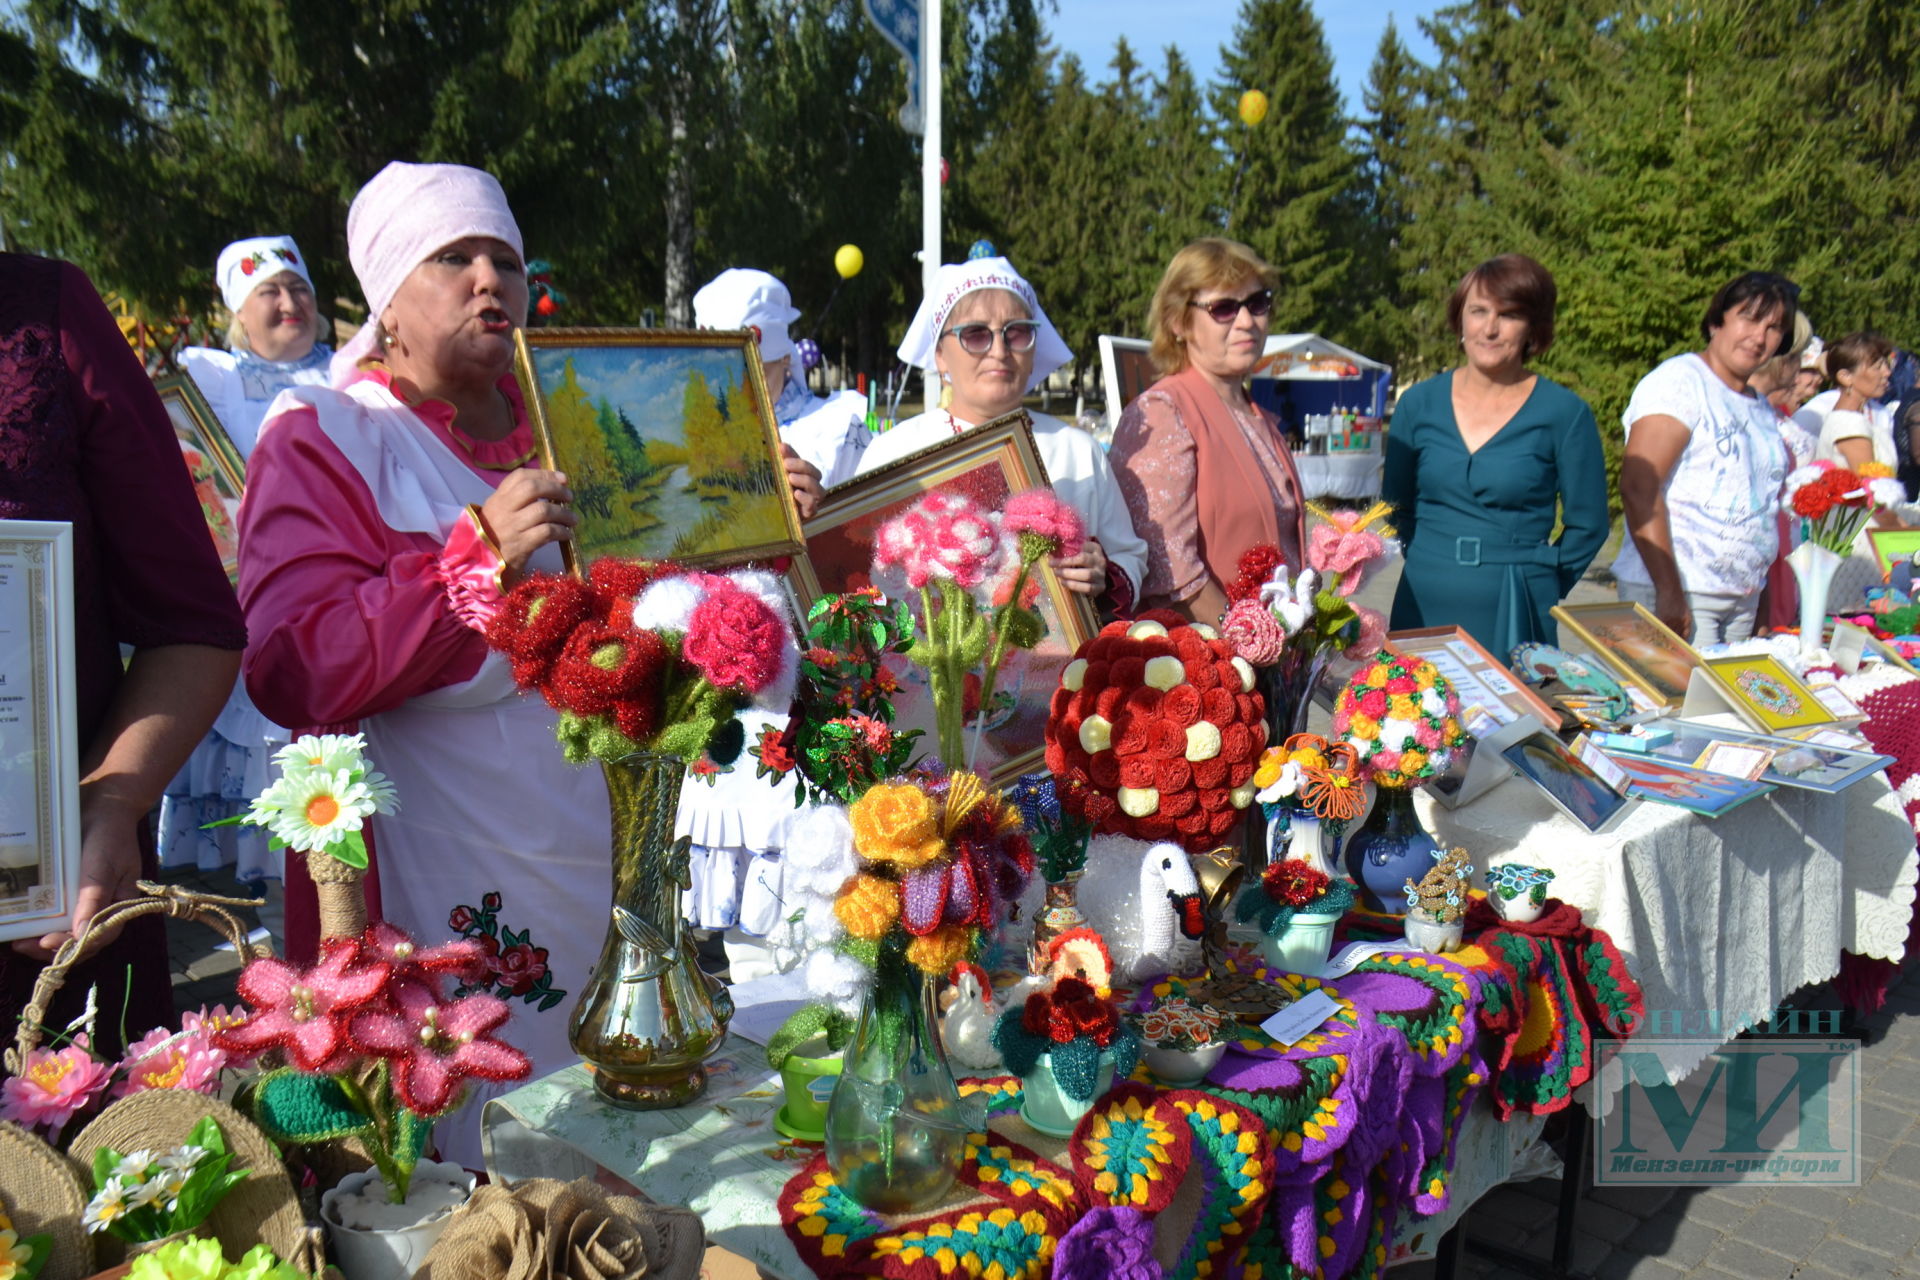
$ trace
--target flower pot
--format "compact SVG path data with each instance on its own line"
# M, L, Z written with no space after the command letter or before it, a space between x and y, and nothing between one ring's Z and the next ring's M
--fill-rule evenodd
M1335 927L1341 918L1339 914L1325 914L1296 912L1284 931L1277 935L1262 937L1259 947L1260 954L1270 968L1289 973L1318 977L1329 956Z
M1186 1087L1196 1085L1205 1079L1224 1054L1227 1044L1223 1041L1188 1050L1147 1044L1142 1045L1142 1055L1149 1069L1162 1083L1171 1087Z
M1408 878L1418 882L1434 865L1440 846L1419 822L1410 787L1376 787L1373 805L1361 827L1348 840L1345 856L1349 876L1359 888L1362 905L1373 911L1391 915L1399 915L1405 900L1402 887Z
M1078 1122L1113 1085L1115 1066L1110 1051L1102 1051L1094 1090L1087 1099L1076 1099L1066 1093L1053 1073L1051 1053L1041 1053L1033 1074L1022 1078L1023 1094L1020 1116L1030 1127L1041 1133L1057 1137L1071 1136Z
M1405 918L1405 936L1407 941L1427 952L1437 955L1458 949L1463 941L1464 931L1464 920L1457 920L1445 924L1437 923L1416 913L1409 913Z
M1547 898L1546 885L1538 885L1511 897L1499 890L1490 891L1487 899L1497 915L1510 923L1526 923L1536 920L1543 912Z
M843 1053L827 1050L825 1036L817 1036L796 1049L780 1067L785 1100L772 1121L776 1131L787 1137L812 1142L824 1142L827 1108L844 1065Z
M339 1267L346 1280L405 1280L413 1275L443 1231L453 1210L472 1195L475 1177L456 1164L422 1159L416 1166L406 1202L398 1205L388 1204L377 1171L369 1170L349 1175L321 1197L321 1214Z

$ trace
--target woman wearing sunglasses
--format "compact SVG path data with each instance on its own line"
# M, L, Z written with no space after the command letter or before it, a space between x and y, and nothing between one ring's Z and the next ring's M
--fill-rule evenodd
M1577 583L1609 534L1607 478L1600 436L1592 410L1577 395L1526 368L1552 343L1557 289L1550 272L1528 256L1511 253L1487 260L1464 276L1448 301L1445 315L1465 354L1462 367L1429 378L1400 395L1386 442L1383 497L1393 505L1407 561L1392 607L1392 629L1458 625L1497 656L1524 642L1554 643L1558 629L1549 612Z
M1041 308L1030 284L1002 257L941 266L898 351L903 362L936 373L942 386L943 406L905 420L873 440L861 458L860 473L869 472L985 423L1021 410L1024 396L1072 356ZM1089 433L1045 414L1026 413L1035 445L1054 490L1085 519L1089 538L1080 556L1052 561L1057 575L1066 589L1095 598L1102 617L1132 614L1148 548L1136 534L1106 455Z
M1205 237L1176 253L1154 294L1149 321L1153 360L1164 376L1129 405L1117 426L1110 456L1136 527L1148 544L1144 604L1172 608L1197 621L1215 623L1227 608L1225 584L1236 578L1241 555L1257 545L1275 545L1290 566L1300 566L1304 534L1302 494L1296 471L1275 417L1251 403L1244 384L1263 354L1273 299L1274 271L1251 248L1229 240Z

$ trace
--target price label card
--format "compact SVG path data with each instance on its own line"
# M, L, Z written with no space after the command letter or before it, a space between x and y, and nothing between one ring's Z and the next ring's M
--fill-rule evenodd
M1344 976L1364 961L1376 955L1395 952L1420 953L1422 949L1403 940L1386 942L1351 943L1330 959L1316 976L1325 979L1334 979Z
M1290 1047L1306 1037L1337 1012L1339 1007L1335 1000L1323 990L1315 989L1280 1011L1261 1024L1262 1031L1276 1041Z

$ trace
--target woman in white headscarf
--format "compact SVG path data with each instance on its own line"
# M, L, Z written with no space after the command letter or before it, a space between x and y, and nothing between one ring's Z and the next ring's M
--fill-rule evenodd
M332 349L324 342L329 324L318 311L312 279L300 250L289 236L252 237L231 243L218 256L215 280L231 316L227 334L227 350L195 346L181 351L179 362L201 391L243 457L250 455L268 407L280 391L295 385L327 386Z
M596 957L606 918L610 871L607 793L599 770L568 766L554 742L555 713L540 699L520 696L506 662L488 649L481 632L503 593L528 572L562 570L560 547L576 523L562 476L537 468L535 445L512 367L512 330L525 321L529 293L520 232L493 176L462 166L390 163L357 194L348 217L349 255L369 306L369 322L334 362L333 388L290 388L271 407L252 460L241 516L240 598L248 620L247 686L264 713L291 728L364 731L372 761L396 783L401 811L373 820L379 875L369 894L389 920L429 943L460 932L488 949L486 989L514 1006L509 1036L543 1075L577 1060L567 1043L567 1017ZM288 863L289 953L312 953L315 920L302 863ZM479 1168L478 1105L468 1106L437 1137L448 1157Z
M332 349L323 342L329 324L318 312L311 275L301 251L289 236L275 235L241 239L226 246L217 258L215 280L230 315L226 349L193 346L180 352L179 364L192 378L244 460L251 453L269 404L288 386L327 386ZM266 885L269 905L262 909L262 923L278 934L280 857L268 849L269 833L256 827L207 827L242 812L268 782L270 755L284 740L284 732L261 715L238 684L218 720L162 797L157 846L162 867L196 866L207 871L232 863L241 882Z
M1071 354L1041 307L1030 284L1002 257L942 265L900 346L898 356L909 364L938 374L946 406L905 420L874 439L861 458L859 472L867 473L993 419L1021 411L1023 398L1047 375L1071 360ZM1131 615L1145 567L1147 547L1134 531L1124 499L1102 448L1087 432L1047 415L1027 413L1035 444L1052 486L1086 521L1089 539L1081 556L1052 562L1065 588L1095 598L1103 615Z

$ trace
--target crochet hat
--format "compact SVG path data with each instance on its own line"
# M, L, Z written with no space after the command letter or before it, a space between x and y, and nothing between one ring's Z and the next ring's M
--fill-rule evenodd
M1031 375L1026 390L1032 390L1043 378L1072 359L1072 354L1040 305L1032 287L1003 256L942 265L898 349L899 358L910 365L932 372L935 368L934 352L948 319L961 297L983 289L1002 289L1019 297L1039 327Z

